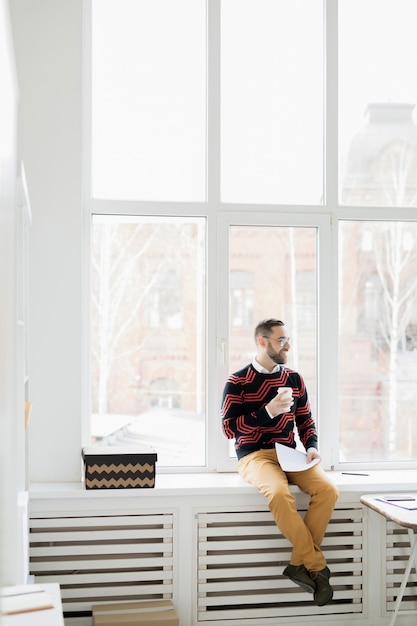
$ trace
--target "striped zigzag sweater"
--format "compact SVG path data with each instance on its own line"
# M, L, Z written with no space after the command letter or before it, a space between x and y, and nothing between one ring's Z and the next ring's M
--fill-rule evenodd
M235 448L238 459L257 450L264 448L274 448L276 442L295 448L294 427L296 425L299 437L306 450L311 447L318 448L315 423L312 417L306 389L303 378L295 371L283 366L276 373L264 374L257 372L253 365L249 364L239 371L229 376L224 389L221 412L223 432L228 439L235 439ZM278 387L292 387L294 403L289 412L270 418L265 406L276 395Z

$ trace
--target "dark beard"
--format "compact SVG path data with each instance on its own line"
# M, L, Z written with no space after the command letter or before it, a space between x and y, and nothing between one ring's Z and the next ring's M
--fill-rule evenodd
M272 349L271 345L268 349L267 353L269 357L274 363L278 364L282 364L286 363L285 356L280 353L282 352L277 352Z

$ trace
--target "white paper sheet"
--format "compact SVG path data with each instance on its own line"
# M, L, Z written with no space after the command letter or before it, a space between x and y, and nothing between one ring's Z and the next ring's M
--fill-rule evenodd
M295 472L304 471L312 467L320 462L320 459L315 459L307 464L306 462L307 454L303 452L278 443L276 443L275 446L278 460L281 467L285 472Z
M1 590L1 613L5 615L36 611L44 609L49 609L55 607L48 593L37 585L32 585L32 588L28 587L6 587Z
M376 498L378 500L394 506L409 510L417 510L417 501L416 497L408 494L404 495L402 500L401 494L391 496L383 496Z

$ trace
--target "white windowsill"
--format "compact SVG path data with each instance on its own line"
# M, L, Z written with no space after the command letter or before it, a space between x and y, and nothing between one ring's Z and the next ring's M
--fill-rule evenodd
M237 473L161 474L156 473L155 487L142 489L112 489L86 490L83 483L34 483L29 486L30 499L83 498L126 497L127 493L133 497L189 496L214 495L239 495L252 494L256 491L254 487L246 483ZM412 469L406 470L382 470L362 471L365 475L352 471L353 476L339 471L329 471L328 475L332 478L341 493L380 493L386 491L417 491L417 470Z

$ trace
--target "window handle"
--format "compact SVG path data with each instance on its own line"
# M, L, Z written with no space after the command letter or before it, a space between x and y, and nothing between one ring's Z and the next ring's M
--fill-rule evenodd
M220 349L222 353L222 364L225 365L226 365L226 355L227 349L226 340L223 338L221 338L220 341Z

